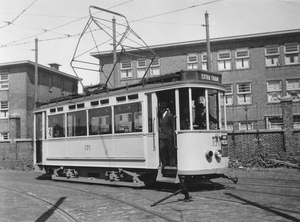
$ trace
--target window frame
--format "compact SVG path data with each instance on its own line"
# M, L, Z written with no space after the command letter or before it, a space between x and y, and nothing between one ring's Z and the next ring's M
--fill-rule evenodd
M285 65L295 65L299 64L299 44L297 43L286 43L284 46L284 55ZM292 46L296 46L296 50L294 51L287 52L287 47L294 47ZM290 57L291 58L298 58L294 60L294 62L289 61Z
M125 79L132 78L132 61L130 60L123 60L119 63L121 63L120 68L121 79ZM127 63L128 61L128 65L130 62L130 67L123 67L125 63Z
M280 66L280 60L279 62L280 53L280 49L279 45L268 45L266 46L265 47L265 63L266 67L275 67ZM273 50L278 52L268 52L268 50L271 51L269 50L273 51ZM277 60L277 62L272 60L275 60L273 59ZM277 50L274 49L276 48ZM269 62L270 61L272 62Z
M237 48L235 51L235 62L236 68L237 70L242 69L249 69L250 67L250 62L249 49L247 48ZM239 51L240 52L246 52L247 55L243 56L238 56ZM242 66L238 65L241 60ZM245 62L248 61L247 63Z
M225 71L232 70L232 66L231 61L232 57L231 54L231 50L227 49L229 50L219 50L217 54L218 64L218 71ZM221 53L222 54L227 54L230 56L228 57L220 58Z
M153 59L153 61L150 67L150 75L152 76L156 76L160 75L160 58L156 57Z
M293 99L293 101L300 101L300 77L299 79L286 79L286 92L287 96L291 96ZM296 81L294 82L298 82L298 86L294 87L294 83L293 83L293 87L292 88L288 87L290 86L289 81L291 81L292 82L294 80Z
M196 53L189 53L191 54L187 54L187 69L191 70L196 69L198 69L198 63L199 59L198 58L198 54ZM190 58L191 58L193 57L196 59L194 60L191 61Z
M245 105L252 104L252 86L251 82L245 82L241 83L238 83L236 84L237 88L237 104L240 105ZM239 86L243 85L241 84L249 84L249 91L247 92L240 92ZM242 96L245 98L243 99L245 102L240 103L240 97ZM250 101L248 102L244 100L247 100L247 97L244 96L248 96L249 94L249 99Z
M0 101L0 119L7 119L9 116L9 101ZM3 104L8 104L4 106ZM3 113L3 117L2 115Z
M146 59L144 58L140 58L136 60L137 68L137 78L142 78L144 76L146 69ZM140 64L141 61L145 64L141 66Z
M9 73L1 73L0 76L0 90L8 90L9 88ZM5 77L7 78L4 78Z
M282 92L283 94L282 85L282 81L280 80L269 80L271 81L267 81L267 97L268 103L275 103L280 102L280 98L282 98ZM269 84L272 82L278 82L279 84L278 83L279 88L277 89L271 89L271 87L269 87ZM272 99L275 94L277 95L277 100L272 101ZM280 93L279 95L277 94Z

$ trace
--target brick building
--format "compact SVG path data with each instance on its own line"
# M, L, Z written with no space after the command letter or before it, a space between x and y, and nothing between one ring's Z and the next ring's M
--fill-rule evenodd
M223 82L226 87L226 94L228 129L235 129L240 130L282 128L282 116L280 99L285 96L292 96L294 108L293 107L294 128L300 128L300 72L299 55L300 29L296 30L291 30L247 35L210 39L212 70L214 72L219 72L223 74ZM207 70L207 57L206 40L173 43L153 46L149 47L155 52L156 56L146 75L147 76L152 76L175 72L182 69L202 69ZM130 52L124 56L118 54L119 62L116 67L116 72L117 86L123 86L140 81L150 61L142 53L140 58L130 56ZM109 73L112 68L112 63L113 59L111 54L103 52L101 53L92 53L93 56L99 59L102 66L103 73ZM102 75L100 79L102 84L106 82L106 75ZM114 85L113 80L109 80L109 85ZM110 61L104 65L103 61Z
M35 63L30 61L19 61L21 62L0 63L0 140L6 141L12 138L32 138L33 130L33 117L32 112L34 108L35 98ZM78 92L78 83L79 79L76 77L65 73L58 70L58 64L50 64L52 67L47 67L42 65L38 65L38 102L46 102L50 99ZM17 120L17 127L19 131L9 132L16 118Z

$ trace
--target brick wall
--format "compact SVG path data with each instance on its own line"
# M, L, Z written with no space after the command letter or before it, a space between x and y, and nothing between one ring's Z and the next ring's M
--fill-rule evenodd
M33 143L31 139L19 139L15 140L12 140L4 142L0 142L0 169L7 169L28 170L33 168Z

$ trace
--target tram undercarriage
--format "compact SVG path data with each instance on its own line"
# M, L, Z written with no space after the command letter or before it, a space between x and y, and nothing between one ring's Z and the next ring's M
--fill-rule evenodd
M79 182L95 184L114 185L118 186L139 187L144 187L152 184L159 183L179 184L182 188L182 179L184 176L184 183L191 184L203 181L208 180L219 178L225 178L230 180L235 183L239 182L237 178L228 176L224 174L218 174L218 173L206 175L178 175L177 167L167 167L155 169L139 169L105 168L79 167L73 167L63 166L59 167L55 166L47 166L41 167L39 168L43 168L47 173L52 175L52 179L58 181Z

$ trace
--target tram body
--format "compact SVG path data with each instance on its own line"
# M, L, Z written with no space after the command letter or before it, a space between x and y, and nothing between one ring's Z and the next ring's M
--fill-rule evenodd
M53 174L52 178L58 180L84 181L85 182L143 186L150 181L178 183L178 175L189 176L197 179L223 177L228 171L228 154L224 94L225 90L221 82L221 74L198 70L188 70L147 79L149 80L141 83L113 89L100 90L74 97L69 97L43 104L34 111L34 140L35 162L37 166ZM161 168L159 153L159 125L158 110L161 103L166 103L170 113L174 115L175 130L174 135L174 145L177 151L177 166ZM199 128L195 120L198 111L196 106L201 103L205 106L206 112L205 128ZM210 118L215 118L215 124L211 123Z

